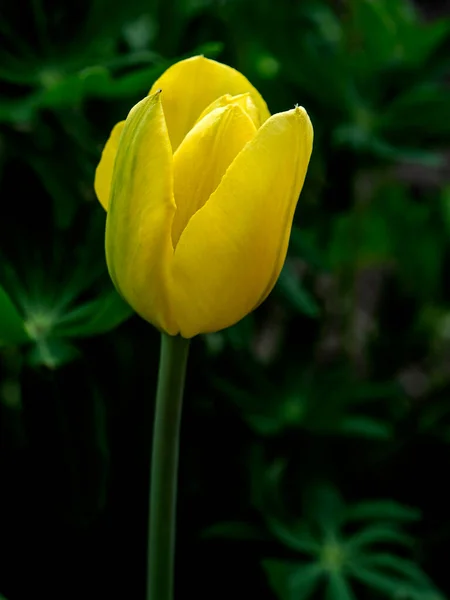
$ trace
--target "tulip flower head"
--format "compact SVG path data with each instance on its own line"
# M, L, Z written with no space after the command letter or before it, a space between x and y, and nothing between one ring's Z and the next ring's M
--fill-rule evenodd
M306 111L300 107L271 116L261 95L241 73L223 64L198 56L174 64L155 82L148 96L132 108L127 118L115 126L105 146L96 172L95 189L99 200L107 211L106 232L106 255L109 272L116 288L138 314L168 334L190 338L200 333L213 332L234 324L262 303L275 285L285 259L296 204L303 185L312 149L313 129Z

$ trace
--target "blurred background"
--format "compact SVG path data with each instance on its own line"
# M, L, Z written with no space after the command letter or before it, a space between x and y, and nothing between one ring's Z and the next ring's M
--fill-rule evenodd
M120 301L107 275L103 250L105 215L93 192L94 170L111 129L172 62L200 53L238 68L261 91L272 113L304 105L315 127L315 147L293 227L288 259L275 290L261 308L227 331L193 339L182 426L176 585L176 598L288 600L443 600L450 597L450 490L447 486L450 470L450 23L448 2L396 0L82 0L76 4L55 0L4 1L0 9L0 534L0 595L8 600L29 600L39 595L48 600L144 598L148 470L160 336Z

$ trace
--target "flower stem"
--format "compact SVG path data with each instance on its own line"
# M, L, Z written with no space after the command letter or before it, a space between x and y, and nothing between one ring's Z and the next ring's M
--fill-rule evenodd
M176 514L177 480L179 445L179 436L184 385L189 345L189 341L179 336L172 336L162 333L160 362L157 387L151 467L151 475L149 501L149 531L148 535L147 600L173 600Z

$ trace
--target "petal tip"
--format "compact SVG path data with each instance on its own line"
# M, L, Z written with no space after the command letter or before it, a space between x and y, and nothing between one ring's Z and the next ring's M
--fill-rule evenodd
M305 108L296 104L293 110L291 111L297 118L302 124L306 124L307 130L312 142L313 134L313 126L310 119L309 115Z
M309 118L308 114L305 108L302 106L298 104L295 104L293 111L294 113L295 114L304 118Z

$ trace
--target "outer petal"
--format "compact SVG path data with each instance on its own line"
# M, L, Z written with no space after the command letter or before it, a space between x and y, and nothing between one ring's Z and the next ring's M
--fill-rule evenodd
M125 121L121 121L114 126L109 138L104 147L101 158L96 170L94 185L95 191L100 202L105 210L108 210L113 172L114 164L120 139L125 123Z
M219 184L228 167L233 161L245 144L253 138L256 132L256 128L250 118L239 105L230 105L214 110L202 119L186 136L174 156L174 192L177 209L173 223L172 234L173 246L177 244L181 234L192 215L204 205Z
M275 115L268 120L232 163L219 186L206 204L190 220L182 235L176 248L173 262L171 292L173 307L183 337L190 337L202 332L212 332L231 325L243 317L262 301L275 284L285 258L292 221L298 197L303 184L312 148L313 130L306 110L297 107L293 110Z
M171 148L159 94L155 94L139 102L131 111L127 118L116 157L112 185L111 198L106 227L106 254L109 271L116 288L135 310L145 319L171 334L177 334L178 330L172 315L167 290L167 275L173 255L171 239L171 229L175 206L172 189L173 171Z
M192 127L204 109L215 100L225 94L237 95L250 92L254 101L260 112L262 123L270 116L265 102L259 93L243 75L231 67L206 58L202 56L197 56L176 63L166 70L160 78L153 84L150 94L162 89L164 93L162 99L165 116L173 149L175 151L187 133Z

